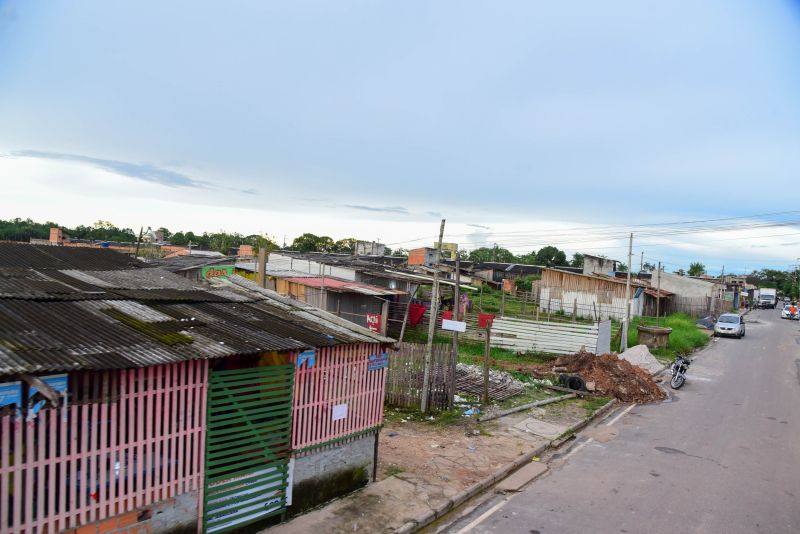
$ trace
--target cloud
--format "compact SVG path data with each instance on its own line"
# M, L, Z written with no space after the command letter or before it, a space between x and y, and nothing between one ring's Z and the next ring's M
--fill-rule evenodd
M343 205L345 207L356 210L376 212L394 213L401 214L408 214L408 210L406 208L398 206L388 207L378 207L358 205Z
M490 228L491 227L483 225L477 224L467 224L467 226L482 229L489 230Z
M102 159L81 155L29 150L11 151L11 156L82 163L104 170L132 178L144 181L172 187L208 188L209 183L193 179L186 175L150 164L139 164L115 160Z
M441 212L427 211L426 214L434 217L441 218L442 216Z

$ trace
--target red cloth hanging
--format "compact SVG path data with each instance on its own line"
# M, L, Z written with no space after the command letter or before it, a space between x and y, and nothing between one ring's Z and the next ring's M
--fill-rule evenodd
M409 308L409 324L412 328L416 326L421 320L424 314L427 309L426 305L422 304L418 304L412 303Z
M452 320L453 316L453 312L451 311L443 311L441 315L441 319L444 320Z
M485 328L493 322L495 315L491 314L479 314L478 318L478 322L479 328Z

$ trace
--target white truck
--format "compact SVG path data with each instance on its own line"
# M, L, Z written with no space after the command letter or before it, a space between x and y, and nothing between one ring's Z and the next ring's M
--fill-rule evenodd
M757 307L763 309L768 308L775 309L777 302L777 290L770 288L761 288L759 291Z

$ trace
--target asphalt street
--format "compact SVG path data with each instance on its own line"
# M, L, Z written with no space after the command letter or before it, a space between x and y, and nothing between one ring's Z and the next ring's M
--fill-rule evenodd
M688 372L687 384L664 403L621 408L578 436L571 448L551 459L551 471L518 494L492 497L444 530L449 533L488 532L539 534L583 533L800 533L800 323L781 320L776 310L762 310L748 314L744 339L717 339L695 359Z

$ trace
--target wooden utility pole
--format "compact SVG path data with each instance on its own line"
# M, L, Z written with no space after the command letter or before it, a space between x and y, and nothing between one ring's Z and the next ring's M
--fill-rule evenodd
M620 345L620 351L622 352L627 349L627 341L631 312L631 297L630 293L631 285L631 273L632 251L633 233L630 233L629 244L628 264L626 284L626 298L625 321L622 329L622 333Z
M458 331L453 331L452 346L451 365L449 370L450 380L450 386L448 390L448 403L449 409L453 409L454 405L456 372L458 357L458 346L459 348ZM455 267L454 306L454 315L453 319L460 322L460 258L456 252Z
M487 322L485 333L485 352L484 357L483 380L483 387L482 400L484 404L488 404L489 374L490 348L491 322Z
M639 271L640 273L643 272L643 266L644 262L643 258L644 252L643 250L641 253L640 265L640 269Z
M442 219L436 248L437 252L436 262L434 271L431 298L431 305L428 337L426 346L421 405L421 411L427 414L429 402L430 382L432 370L432 348L438 314L439 286L439 265L441 254L443 236L446 220Z
M656 307L657 327L660 326L660 301L661 297L660 292L660 281L661 263L659 260L658 264L657 277L657 290Z
M256 273L256 282L259 287L266 288L266 274L267 252L266 247L260 247L258 254L258 261Z

